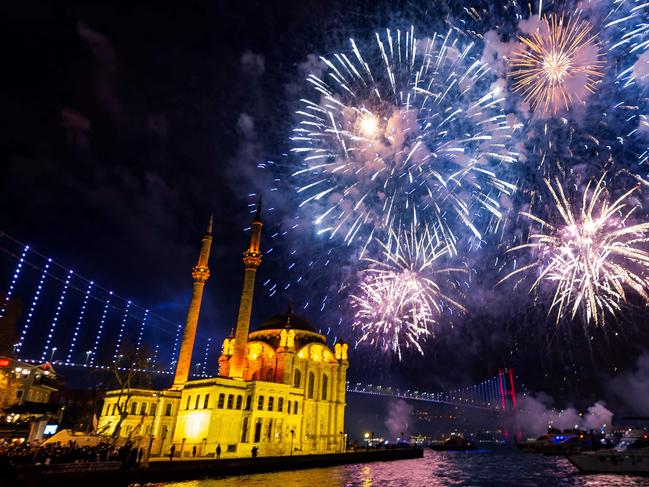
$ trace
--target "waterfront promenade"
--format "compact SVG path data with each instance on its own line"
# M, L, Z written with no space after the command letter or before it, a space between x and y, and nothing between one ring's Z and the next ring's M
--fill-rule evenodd
M349 464L423 458L423 449L392 449L349 452L334 454L300 455L275 457L242 458L224 459L202 459L158 461L130 469L124 469L119 462L101 462L49 465L28 465L18 466L10 475L0 479L0 485L13 486L37 486L47 485L47 487L83 485L91 484L95 487L107 485L114 487L136 483L153 482L161 482L232 476L259 473L327 467Z

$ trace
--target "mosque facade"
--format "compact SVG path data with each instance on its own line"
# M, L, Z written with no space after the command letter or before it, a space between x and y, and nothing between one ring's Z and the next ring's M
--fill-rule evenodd
M202 379L190 379L189 375L204 286L210 275L208 264L212 241L212 222L203 238L198 261L192 270L193 289L172 386L166 390L135 389L107 391L97 430L106 435L115 435L138 442L152 455L168 455L173 445L176 456L215 456L218 448L222 456L249 456L253 447L257 448L260 455L280 455L337 452L343 451L345 446L344 419L346 400L346 375L349 364L347 344L338 341L332 349L322 335L304 318L294 314L291 308L264 321L251 331L250 325L256 274L262 262L260 246L263 223L260 203L251 226L250 245L243 253L244 281L235 331L223 341L222 352L218 361L218 376Z

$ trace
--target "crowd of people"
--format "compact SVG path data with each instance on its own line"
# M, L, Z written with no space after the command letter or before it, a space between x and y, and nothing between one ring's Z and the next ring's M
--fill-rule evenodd
M118 448L107 443L102 443L92 446L81 446L73 442L63 445L59 443L40 445L27 442L22 443L10 442L1 442L0 447L0 471L4 467L23 465L45 465L52 464L98 462L103 461L120 461L123 468L132 468L141 462L144 455L144 450L134 446L131 441Z

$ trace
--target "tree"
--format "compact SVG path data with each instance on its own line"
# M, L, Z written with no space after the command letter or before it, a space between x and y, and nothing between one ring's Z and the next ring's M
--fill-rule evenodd
M0 411L2 411L17 403L17 393L19 381L15 378L15 374L12 369L0 369Z
M142 351L128 352L132 347L126 346L122 348L126 351L117 357L112 367L112 373L116 386L114 390L118 391L116 404L118 419L111 435L114 440L119 437L124 420L128 417L129 413L131 400L134 394L133 388L147 388L151 387L152 381L152 376L151 372L142 372L142 370L149 370L149 366L151 359Z

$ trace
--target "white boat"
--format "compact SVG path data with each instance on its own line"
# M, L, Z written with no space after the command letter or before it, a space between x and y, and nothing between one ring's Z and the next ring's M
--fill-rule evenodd
M613 449L603 450L567 455L568 460L581 471L587 473L608 473L631 474L649 474L649 439L645 433L641 436L625 436L620 441Z

